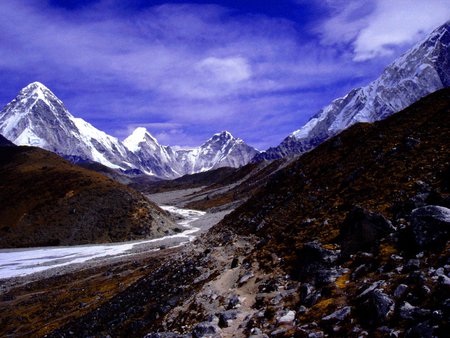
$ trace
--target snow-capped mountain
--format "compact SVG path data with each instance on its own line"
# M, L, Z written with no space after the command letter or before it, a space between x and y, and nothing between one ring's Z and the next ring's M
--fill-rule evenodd
M126 169L135 168L136 156L130 151L117 139L99 130L80 118L75 118L65 107L62 101L55 96L49 89L39 82L34 82L22 89L16 98L11 101L0 113L0 133L17 145L28 145L35 146L67 156L74 156L95 161L110 167L120 169Z
M99 130L81 118L75 118L65 107L62 101L55 96L49 89L39 82L34 82L22 89L16 98L6 105L0 113L0 133L17 145L27 145L40 147L57 153L64 156L72 161L85 160L95 161L112 168L125 170L136 169L147 174L163 178L173 178L226 166L237 167L247 164L259 151L245 144L241 139L235 138L228 132L223 132L215 135L201 146L187 150L176 150L169 146L163 146L144 128L138 128L127 138L123 142Z
M138 165L145 173L156 176L169 178L182 176L184 174L180 174L173 169L174 162L176 155L172 148L169 146L161 146L158 142L145 128L139 127L134 130L132 134L125 139L123 143L129 150L135 154L138 160Z
M258 152L255 148L251 147L244 143L241 139L233 137L230 133L226 131L216 134L202 145L192 149L175 149L169 146L162 146L157 141L145 128L139 127L123 142L129 150L135 153L139 159L139 163L145 172L154 174L161 177L176 177L205 171L222 167L238 167L247 164Z
M255 155L259 153L256 149L246 144L243 140L233 137L228 131L224 131L216 134L199 147L193 149L183 150L184 149L176 151L177 157L177 162L183 164L179 170L187 174L206 171L223 167L239 167L248 163Z
M419 43L385 69L380 77L365 87L353 90L345 96L337 99L317 113L306 125L291 134L278 146L267 150L257 155L253 160L270 160L286 156L301 154L313 148L341 131L358 122L371 122L380 120L407 107L421 98L439 89L450 86L450 21L433 31L424 41Z

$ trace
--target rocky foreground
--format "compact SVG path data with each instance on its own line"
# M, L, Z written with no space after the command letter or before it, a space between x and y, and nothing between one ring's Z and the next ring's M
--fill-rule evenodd
M161 251L158 259L145 258L134 266L128 263L94 278L98 283L78 292L62 287L63 279L52 283L65 301L56 301L47 313L51 326L30 325L47 321L36 319L36 312L48 299L40 293L37 285L31 285L27 293L36 292L28 304L18 306L28 287L3 293L2 307L16 310L15 314L1 315L1 335L17 335L27 324L33 334L51 337L109 336L184 337L408 337L444 337L449 333L450 296L450 248L448 231L450 226L450 176L448 144L449 136L450 88L431 95L392 117L378 123L356 125L280 170L246 202L191 245L171 252ZM116 283L124 283L121 288L114 287L107 298L97 303L92 295L96 287L100 292ZM79 311L65 317L68 293L76 299ZM123 282L124 270L134 277Z

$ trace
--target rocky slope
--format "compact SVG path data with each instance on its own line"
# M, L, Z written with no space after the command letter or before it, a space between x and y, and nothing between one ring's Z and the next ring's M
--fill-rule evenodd
M34 147L0 147L0 248L15 247L81 244L86 243L112 242L161 236L172 233L177 227L167 216L167 214L137 192L102 175L79 167L72 164L53 153Z
M444 337L448 331L450 288L449 275L450 173L448 152L450 100L450 88L428 96L407 109L384 120L371 124L358 124L341 133L277 172L255 195L189 248L97 308L53 331L49 336L54 337L73 335L127 335L154 337L263 336L286 337L360 336L381 337Z
M352 125L359 122L371 122L380 120L407 107L422 97L439 89L450 86L450 22L448 22L434 31L425 40L419 43L409 51L386 68L380 77L365 87L353 90L345 96L337 99L317 113L307 124L287 137L278 147L270 148L255 157L254 161L271 160L282 157L301 154L315 147L324 141Z

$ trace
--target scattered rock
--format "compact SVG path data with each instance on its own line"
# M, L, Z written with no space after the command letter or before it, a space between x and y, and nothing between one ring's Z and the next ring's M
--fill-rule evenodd
M355 207L350 212L342 224L340 229L341 253L343 257L347 257L351 254L360 251L372 251L378 247L379 240L395 230L391 222L386 219L383 215L370 212L359 207Z
M320 242L310 242L304 244L296 253L297 257L296 268L294 272L295 277L304 280L312 281L318 285L323 285L334 281L338 273L335 266L338 256L335 251L322 248Z
M405 338L430 338L435 337L433 333L433 328L430 322L426 321L421 323L420 323L413 327L407 330L405 334Z
M394 297L398 299L405 295L406 291L408 290L408 286L404 284L399 284L401 285L398 285L394 292Z
M240 286L244 284L250 280L250 279L254 277L254 274L251 272L247 272L239 279L238 283Z
M389 318L389 316L393 313L394 307L394 301L387 295L380 290L376 289L365 295L366 300L362 303L358 309L358 314L360 315L361 321L366 323L369 325L376 325L382 323Z
M424 317L429 315L430 314L430 310L426 309L422 309L411 305L410 303L406 302L404 302L400 308L399 313L399 314L402 319L409 320L416 320Z
M277 318L277 322L282 325L292 325L295 319L295 311L289 310L286 314L281 317Z
M192 332L192 336L195 338L218 338L222 337L221 333L221 329L217 325L210 322L201 322L195 326Z
M323 318L321 319L324 321L342 321L344 320L349 316L351 312L351 307L349 306L345 306L347 307L342 308Z
M144 336L144 338L188 338L192 336L188 335L181 335L176 333L168 332L159 332L155 333L150 333Z
M450 209L441 206L429 205L413 210L410 217L412 235L416 247L420 249L441 249L448 239L448 235L450 226Z
M413 271L417 271L420 267L420 260L418 259L410 259L404 266L402 272L405 273L411 272Z
M229 321L230 321L237 318L237 311L235 310L229 310L219 314L219 320L218 324L221 328L230 326L229 325Z
M235 309L240 304L240 300L238 296L235 294L233 294L230 298L228 302L228 304L226 308L228 310Z

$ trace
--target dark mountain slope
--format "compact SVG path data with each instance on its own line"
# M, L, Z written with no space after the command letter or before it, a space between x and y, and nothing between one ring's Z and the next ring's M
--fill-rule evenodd
M369 124L358 124L345 131L306 154L274 176L259 193L214 229L218 232L222 231L224 226L236 232L245 234L256 233L263 235L279 230L279 236L284 239L288 232L299 238L314 237L331 240L337 236L337 225L341 223L347 212L357 205L382 213L391 218L399 216L395 202L407 200L419 192L424 184L440 191L445 188L440 186L444 177L448 174L449 156L449 143L450 89L443 89L423 99L401 112L385 120ZM326 220L329 226L322 226ZM260 226L263 221L268 226Z
M0 147L7 147L14 146L14 144L1 135L0 136Z
M56 155L47 151L32 147L0 147L0 247L15 247L77 244L121 241L135 239L160 236L170 232L174 227L173 223L166 217L166 213L138 193L100 174L75 166Z

